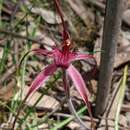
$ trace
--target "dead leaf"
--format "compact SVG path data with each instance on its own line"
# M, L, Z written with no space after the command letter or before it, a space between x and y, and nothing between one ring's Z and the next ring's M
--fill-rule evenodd
M126 32L122 32L122 36L121 37L118 41L118 43L117 54L116 54L114 66L115 68L121 65L122 64L126 63L126 62L130 61L130 36L129 38L130 33Z
M122 31L118 40L117 53L115 57L114 67L116 68L125 63L129 61L130 61L130 35L129 37L130 33L128 32L124 32ZM93 50L101 50L102 35L102 31L101 29L99 36L100 34L100 38L98 39L97 40L95 44L95 49ZM95 56L98 66L100 65L100 56L103 51L101 51L101 53L97 53L96 52Z
M94 16L92 12L88 11L84 5L83 1L77 0L67 0L67 1L70 5L71 7L75 12L83 21L86 25L87 26L88 26L94 22Z
M68 127L73 130L78 129L80 129L80 124L76 122L72 121L68 124Z
M129 27L130 25L130 9L126 9L128 10L124 11L123 16L123 20Z
M128 127L130 127L130 112L126 112L126 116L128 124Z
M36 108L40 108L38 109L42 108L47 109L52 109L56 108L57 105L59 105L59 102L54 98L50 96L46 95L45 94L41 100L40 100L36 106ZM35 92L31 97L30 96L26 102L27 105L32 106L33 106L38 99L41 95L41 93L37 92ZM24 98L27 93L29 89L27 86L26 86L23 91L23 100Z
M46 31L37 30L35 34L35 38L36 40L42 42L40 43L44 43L43 44L46 49L51 50L52 48L51 47L55 45L55 44L52 38L49 37L45 32ZM28 28L29 32L33 32L33 29L36 28L36 24L32 21L30 21L30 24ZM21 36L26 36L26 30L25 30L19 34L23 35Z
M72 129L73 130L82 130L83 129L82 124L81 126L78 122L72 121L68 124L68 127ZM86 125L86 128L90 129L91 125L91 122L85 121L84 120L84 124Z
M61 20L59 16L52 11L41 8L35 8L37 7L33 8L32 8L31 12L36 14L42 16L42 17L47 23L52 24L57 24L61 23Z
M59 15L57 15L54 11L48 10L44 8L44 9L40 7L33 7L31 3L29 1L25 1L24 3L31 12L40 16L48 23L51 24L57 24L61 23L61 19L60 19Z
M13 79L6 87L2 87L0 90L0 99L5 100L3 101L8 101L12 98L10 97L13 97L14 93L14 91L15 82ZM16 90L18 90L18 88L15 89Z

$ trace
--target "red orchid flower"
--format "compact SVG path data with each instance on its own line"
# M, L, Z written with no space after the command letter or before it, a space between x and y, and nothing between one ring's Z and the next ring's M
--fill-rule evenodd
M61 19L63 27L63 40L62 47L58 48L59 47L53 47L51 51L49 51L45 49L34 49L29 52L33 52L32 51L36 54L46 56L53 59L53 63L45 67L36 77L32 83L27 94L25 98L25 100L37 90L42 86L40 85L44 85L48 78L53 75L55 71L59 68L61 68L69 78L73 81L74 85L79 93L83 99L88 108L88 111L92 119L92 115L88 99L89 93L89 92L86 87L85 83L81 75L78 71L72 64L75 61L80 60L84 60L93 59L96 65L95 59L93 56L93 55L86 54L82 54L78 52L74 52L71 50L72 42L71 42L69 34L66 28L65 23L63 17L62 11L60 5L60 1L58 0L54 0L55 2L56 7ZM68 93L67 91L69 90L67 84L67 82L65 78L63 78L63 81L65 92Z

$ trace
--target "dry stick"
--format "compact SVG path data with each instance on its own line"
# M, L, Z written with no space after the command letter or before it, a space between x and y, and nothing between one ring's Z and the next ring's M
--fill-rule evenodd
M95 116L98 117L98 116L103 114L106 108L108 101L111 84L113 68L115 55L116 54L117 42L119 31L120 33L121 20L123 9L123 0L107 0L105 21L104 24L103 38L102 43L102 49L100 49L105 51L102 53L101 54L100 70L99 77L98 88L96 102Z

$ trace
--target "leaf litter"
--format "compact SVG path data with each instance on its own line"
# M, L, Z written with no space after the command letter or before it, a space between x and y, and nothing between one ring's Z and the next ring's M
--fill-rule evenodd
M102 32L99 30L102 30L103 20L102 22L103 16L101 8L96 8L94 4L90 2L87 3L82 0L81 2L72 3L69 1L62 3L67 5L70 10L69 15L71 15L72 19L66 19L67 22L72 24L76 32L78 37L72 35L73 43L76 47L84 51L84 50L88 51L88 50L92 51L94 46L96 50L100 50L100 45L102 36ZM41 7L34 5L34 7L31 11L26 18L31 18L31 23L35 24L34 20L38 17L42 17L44 19L40 21L40 26L36 28L36 33L39 35L35 35L34 39L42 39L42 42L50 45L54 45L52 41L54 41L50 37L50 32L47 30L51 30L56 40L60 41L61 33L60 35L58 31L61 21L55 19L56 13L51 9L45 9ZM117 49L117 55L115 61L115 69L113 73L113 78L114 81L111 92L115 89L114 85L119 82L118 78L119 79L122 75L123 66L130 63L130 52L129 48L130 40L129 23L127 12L127 8L123 18L124 23L122 26L121 32L119 40L119 45ZM33 80L37 72L41 70L43 62L46 66L46 64L51 61L49 59L38 56L38 57L29 58L27 66L27 73L25 81L28 85ZM4 91L1 89L2 97L1 101L5 100L8 104L12 99L13 94L12 89L17 84L10 85L15 78L16 74L12 71L9 76L5 77L4 82L2 79L1 85L2 89L5 85ZM16 3L12 2L4 1L4 5L2 10L2 14L3 22L5 22L4 28L6 31L6 27L10 26L10 18L16 4ZM129 104L129 100L126 98L122 107L125 105L127 106L125 113L121 113L121 117L123 117L123 120L120 120L120 124L125 124L124 129L130 128L129 122L130 122L129 116L129 112L127 112L130 108ZM44 99L55 103L55 101L58 96L58 92L57 85L61 86L59 78L57 84L53 82L54 87L49 90L47 94L48 99ZM26 24L31 24L26 19L22 19L24 20L20 23L19 31L16 32L21 35L23 33L26 37L26 32L25 28ZM21 42L17 41L17 44L19 44L20 48L18 48L19 56L18 54L19 59L26 43L26 38ZM7 65L1 77L8 72L9 64L13 64L14 68L17 66L13 60L12 61L7 59L5 62ZM59 104L61 104L57 110L62 113L68 113L68 109L64 107L66 103L61 103L60 101L56 101ZM15 18L15 22L20 19L24 16L25 12L18 10ZM87 73L85 69L87 64L82 63L76 63L80 71ZM44 102L41 102L40 107L36 105L36 109L41 109L39 110L45 112L44 106ZM72 125L65 126L71 129L80 129L80 126ZM52 114L49 120L54 119L57 121L59 117L61 121L63 120L61 117L55 116ZM2 54L4 44L8 39L7 35L1 45L1 52ZM98 65L100 65L100 53L96 53L95 56L97 57ZM32 45L37 44L42 48L48 47L46 45L32 42ZM11 45L10 57L14 57L13 48ZM11 96L5 92L7 86L7 93L10 87L12 92ZM35 59L39 59L35 65L37 69L32 65L36 63L32 61ZM92 25L90 21L86 21L89 15L93 23ZM80 12L77 7L81 7L85 13ZM76 96L73 96L75 102L76 102L78 94L73 94ZM77 108L79 108L82 103L80 98L80 103L77 103ZM103 1L98 0L97 3L101 4L104 5ZM74 35L74 31L69 28L69 31ZM127 93L130 95L130 88L128 87ZM27 106L30 107L33 105L33 101L31 105L27 103ZM18 17L17 13L21 13L21 17ZM51 110L56 109L54 104ZM0 123L5 123L8 119L5 120ZM50 107L47 106L48 110L50 113ZM64 8L64 13L68 12ZM31 69L34 71L29 71L29 66ZM15 41L16 43L16 38L12 36ZM118 72L118 75L114 75L114 74ZM129 73L128 75L128 83L129 81ZM76 93L75 89L71 89ZM63 93L62 89L59 93ZM3 37L3 33L0 37L4 38ZM98 80L92 79L96 82ZM6 108L5 110L5 115L6 117ZM3 116L2 115L1 119L5 117ZM89 26L90 30L87 30ZM80 4L83 2L85 4ZM41 3L45 4L46 2ZM76 123L74 120L74 124ZM83 77L87 78L86 76ZM29 25L28 28L29 30ZM2 55L1 58L2 60ZM30 74L30 79L29 77ZM97 86L92 86L95 87Z

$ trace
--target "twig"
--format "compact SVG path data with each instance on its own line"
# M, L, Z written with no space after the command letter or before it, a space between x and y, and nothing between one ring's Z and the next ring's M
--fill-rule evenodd
M61 113L57 112L52 115L56 116L67 117L67 118L72 117L74 116L70 114ZM90 117L85 115L86 116L81 116L81 120L82 118L83 120L91 122L91 118ZM98 119L94 119L94 121L98 123Z
M108 101L111 84L113 68L115 55L116 53L117 43L118 35L120 31L121 20L123 9L123 1L121 0L107 0L106 11L106 13L104 25L103 37L102 44L102 49L100 49L105 51L102 53L101 54L100 70L98 86L98 90L97 94L96 105L95 116L98 117L98 116L103 114L106 108Z

